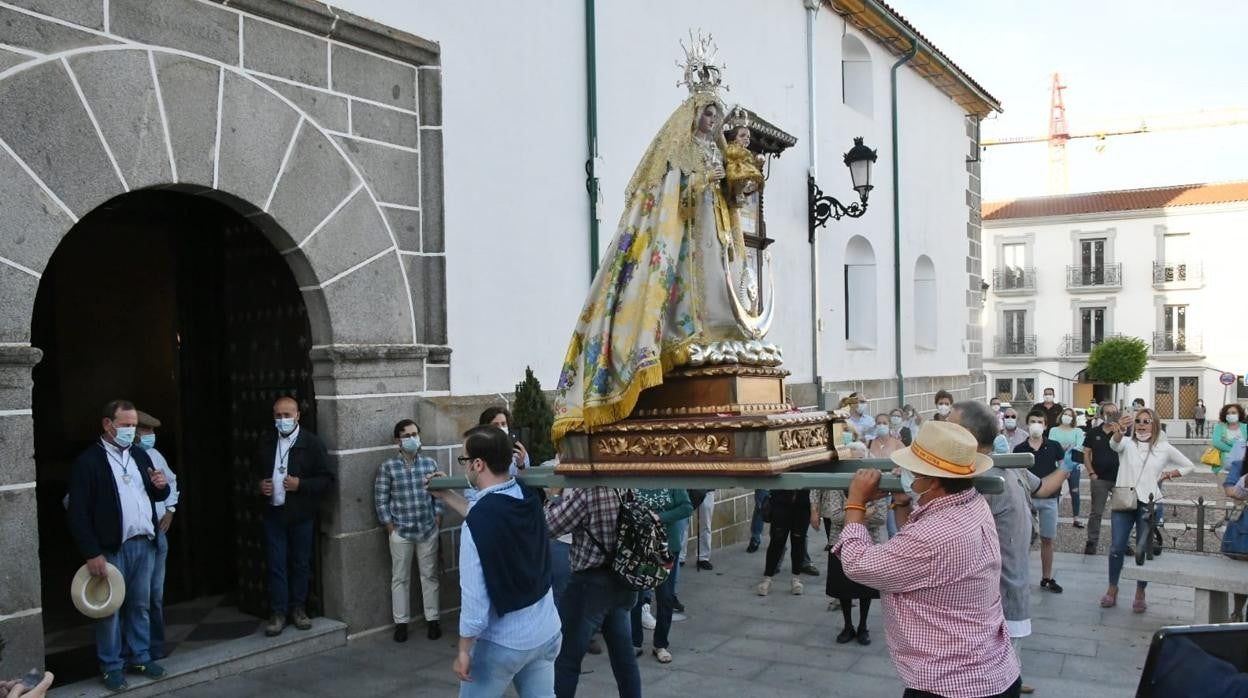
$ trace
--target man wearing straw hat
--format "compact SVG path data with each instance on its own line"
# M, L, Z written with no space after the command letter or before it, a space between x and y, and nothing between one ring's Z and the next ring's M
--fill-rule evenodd
M910 445L889 456L900 468L902 486L914 506L895 538L876 545L863 522L868 502L886 495L879 490L880 470L859 469L847 493L845 528L833 552L840 557L846 575L852 580L879 590L885 600L886 638L895 667L906 686L906 698L961 698L1018 697L1021 686L1020 665L1010 644L999 591L1001 557L995 524L987 501L974 489L973 478L994 467L991 458L978 452L977 440L968 430L951 422L926 422Z
M164 501L170 492L166 479L143 450L134 447L139 419L135 406L127 400L112 400L102 410L103 435L76 459L71 472L68 513L70 531L92 577L106 577L111 566L116 568L128 588L136 591L126 595L119 611L95 621L96 649L106 687L113 691L127 688L124 670L158 680L166 674L163 668L150 659L149 593L156 550L155 540L158 523L153 502ZM123 647L128 653L123 661Z

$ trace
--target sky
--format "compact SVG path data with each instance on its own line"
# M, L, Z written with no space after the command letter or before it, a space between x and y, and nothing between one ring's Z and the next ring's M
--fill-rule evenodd
M1154 115L1232 107L1248 108L1248 52L1243 45L1243 34L1248 25L1248 3L1241 0L1188 0L1179 3L1154 0L892 0L888 3L1000 102L1005 112L982 123L982 138L1047 135L1051 76L1058 71L1067 87L1064 94L1070 132L1092 131ZM1248 123L1238 126L1111 137L1102 142L1072 140L1067 149L1069 192L1076 192L1248 179ZM1048 147L1042 144L993 146L983 153L983 195L985 200L1049 194Z

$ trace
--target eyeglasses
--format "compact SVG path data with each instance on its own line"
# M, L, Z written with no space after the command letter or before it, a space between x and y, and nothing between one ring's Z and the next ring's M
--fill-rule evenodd
M470 462L476 458L474 457L468 456L458 456L456 459L458 463L463 464Z
M1137 425L1150 425L1153 423L1152 420L1144 419L1137 419L1133 422Z

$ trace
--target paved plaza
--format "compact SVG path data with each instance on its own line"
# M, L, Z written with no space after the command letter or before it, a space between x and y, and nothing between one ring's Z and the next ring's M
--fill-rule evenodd
M828 612L822 578L805 577L807 594L796 597L788 594L788 578L778 577L772 596L762 599L752 592L763 564L763 551L749 556L742 545L715 552L713 573L684 568L679 593L691 618L674 626L672 637L673 664L661 667L648 653L640 659L646 697L691 698L698 695L725 698L811 696L900 697L903 688L888 657L880 608L873 605L869 626L874 640L872 646L836 645L834 638L841 628L840 612ZM1189 622L1192 611L1192 590L1162 585L1150 586L1148 614L1138 616L1130 611L1131 587L1124 587L1119 607L1105 610L1097 605L1106 583L1107 558L1058 553L1055 574L1066 589L1060 596L1036 588L1033 594L1034 633L1024 644L1024 678L1040 695L1060 698L1132 696L1154 631L1162 626ZM417 627L406 645L392 642L389 631L354 640L349 646L176 692L182 697L258 696L454 696L457 684L450 669L456 641L452 635L434 643L423 640L423 628ZM580 696L613 696L615 689L606 655L586 657ZM1033 550L1031 578L1039 580L1039 554ZM454 631L454 615L444 625Z

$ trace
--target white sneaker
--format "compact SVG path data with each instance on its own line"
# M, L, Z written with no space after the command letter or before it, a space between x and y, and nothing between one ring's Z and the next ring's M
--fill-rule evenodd
M766 577L756 586L756 591L759 596L768 596L772 583L772 577Z
M804 591L804 586L800 579L794 576L791 581L791 593L794 595L802 595Z
M657 621L652 613L650 604L643 604L641 613L642 627L648 630L652 630L657 626Z
M673 612L672 618L672 622L683 622L688 620L688 615L684 613L677 612Z

